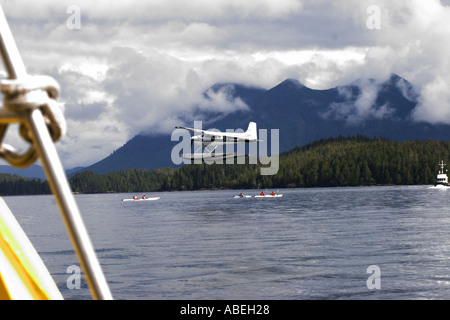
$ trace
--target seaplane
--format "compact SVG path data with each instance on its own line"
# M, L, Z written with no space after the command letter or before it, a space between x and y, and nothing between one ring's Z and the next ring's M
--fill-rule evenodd
M260 141L257 137L257 126L255 122L249 122L248 129L244 132L222 132L215 129L204 130L180 126L174 127L177 129L184 129L193 132L194 134L191 138L191 145L195 145L197 148L193 154L188 153L186 154L182 154L181 157L185 159L196 160L216 160L243 157L247 156L244 154L239 154L235 152L229 153L220 152L216 150L219 146L223 152L223 146L229 145L233 145L241 143L247 143ZM205 152L197 152L203 148Z

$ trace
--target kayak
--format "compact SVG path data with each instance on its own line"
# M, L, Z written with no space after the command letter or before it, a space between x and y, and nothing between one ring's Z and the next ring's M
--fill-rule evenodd
M253 196L249 195L245 195L241 196L237 195L233 197L236 198L250 198Z
M270 195L255 195L255 198L278 198L283 196L282 194L278 194L274 195L273 196L269 194Z
M151 197L153 198L149 198L141 199L143 198L133 199L122 199L122 201L130 201L134 202L143 201L154 201L160 199L160 197Z

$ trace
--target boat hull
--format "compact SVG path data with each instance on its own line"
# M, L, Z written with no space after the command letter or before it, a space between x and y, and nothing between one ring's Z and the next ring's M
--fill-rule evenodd
M427 188L430 189L437 189L446 190L450 188L450 186L440 184L433 186Z
M283 196L282 194L277 194L275 195L263 195L265 196L260 195L256 195L255 198L279 198Z
M160 199L160 197L151 197L153 198L149 198L141 199L143 198L135 199L122 199L123 202L132 202L149 201L155 201Z

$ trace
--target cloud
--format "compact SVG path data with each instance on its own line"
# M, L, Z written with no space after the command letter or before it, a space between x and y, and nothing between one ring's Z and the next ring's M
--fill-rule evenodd
M354 82L352 86L338 87L338 93L345 102L333 102L328 109L322 116L325 118L340 120L345 120L348 125L358 125L363 124L365 120L372 119L381 119L390 117L395 110L387 103L382 106L378 107L376 102L380 88L381 82L371 79L361 79ZM356 91L359 94L355 97Z
M235 17L244 18L254 17L259 18L278 18L301 11L303 0L256 0L250 1L228 0L192 0L188 2L181 0L160 1L156 0L128 0L116 1L100 0L96 1L84 0L42 0L38 2L31 2L24 0L15 1L6 1L3 5L5 12L15 19L37 19L44 20L53 14L58 12L62 7L66 8L70 5L79 6L88 19L110 20L116 22L126 20L133 20L139 22L153 20L169 20L182 18L192 20L199 20Z
M413 115L416 120L442 124L450 124L450 77L438 77L423 87L421 93L419 100L419 107L415 110Z
M206 89L210 86L190 64L171 56L155 52L143 54L131 48L118 47L113 49L109 57L109 68L105 76L104 85L105 90L115 97L113 103L116 112L121 122L136 134L140 131L151 132L171 132L175 125L179 124L180 119L190 114L190 118L194 117L196 112L208 110L218 113L228 113L240 109L248 108L241 100L232 98L231 92L226 90L215 92Z

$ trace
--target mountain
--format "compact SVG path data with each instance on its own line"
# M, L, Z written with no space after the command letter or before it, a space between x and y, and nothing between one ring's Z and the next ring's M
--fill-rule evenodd
M173 147L170 135L146 136L148 135L137 135L120 148L114 151L111 155L96 163L79 171L93 171L100 174L128 169L148 169L173 166L171 159L171 151Z
M0 173L4 173L8 174L17 175L24 178L35 179L46 180L46 176L44 170L40 165L35 164L31 166L26 168L15 168L9 165L0 165ZM66 170L66 175L69 177L73 176L76 173L82 171L85 167L77 167Z
M269 90L222 82L211 87L212 92L226 92L230 101L238 98L247 104L250 110L239 110L222 117L212 113L196 120L219 119L203 125L203 129L216 128L221 130L241 128L245 130L250 121L255 121L260 129L279 129L280 143L280 153L323 138L362 135L369 137L382 137L397 141L412 140L450 140L450 125L433 125L428 123L412 121L412 113L418 103L418 97L411 83L393 73L389 79L381 83L371 79L361 79L347 85L324 90L311 89L292 79L288 79ZM148 169L170 166L174 166L171 160L171 150L179 142L172 142L169 135L137 135L106 158L84 169L100 173L105 173L133 168Z
M13 167L9 165L0 165L0 173L14 174L23 177L33 179L39 179L44 180L46 179L44 171L42 167L38 165L33 165L27 168L19 169Z

